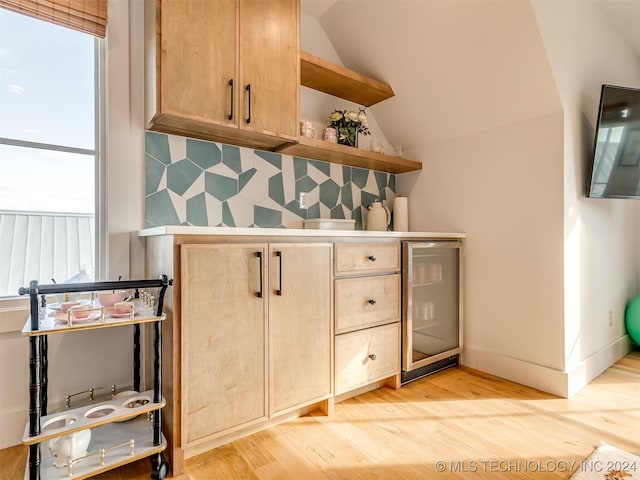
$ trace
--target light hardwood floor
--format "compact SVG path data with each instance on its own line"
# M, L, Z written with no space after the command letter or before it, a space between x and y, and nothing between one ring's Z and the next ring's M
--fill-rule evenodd
M295 420L186 460L186 474L178 480L258 479L309 480L343 479L348 480L484 478L491 479L568 479L597 445L604 442L640 456L640 351L634 350L568 400L560 398L464 367L452 368L414 382L396 391L384 388L338 403L332 417L313 415ZM0 451L0 479L15 480L23 477L27 449L20 446ZM100 475L96 479L149 479L149 464L146 460Z

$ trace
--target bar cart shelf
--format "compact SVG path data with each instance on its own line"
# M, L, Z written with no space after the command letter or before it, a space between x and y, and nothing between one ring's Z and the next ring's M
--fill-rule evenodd
M20 295L30 295L30 315L22 332L29 340L29 420L25 428L23 443L29 447L29 456L24 478L30 480L84 479L146 457L150 459L152 480L166 478L169 466L161 454L168 446L161 430L161 411L166 402L162 395L161 374L162 365L161 356L162 343L161 323L166 317L162 310L165 291L173 282L163 275L159 279L65 284L41 285L33 280L28 287L19 289ZM124 326L133 326L133 390L116 394L113 386L111 398L71 408L67 396L67 408L48 415L48 336L52 334L66 334L79 331ZM79 321L69 314L65 317L46 305L46 296L52 294L85 293L117 289L131 292L131 309L129 314L117 314L101 306L92 293L88 307L92 309L90 316ZM140 392L140 325L151 322L154 332L153 389ZM50 454L42 455L41 449L51 441L69 442L69 452L73 449L76 434L90 429L90 442L86 452L74 458L55 459ZM93 398L93 387L90 391Z

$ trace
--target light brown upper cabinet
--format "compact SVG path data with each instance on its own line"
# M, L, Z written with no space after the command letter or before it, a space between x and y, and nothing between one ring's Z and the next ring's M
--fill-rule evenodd
M250 147L271 150L281 145L297 140L299 100L299 0L145 0L145 28L146 116L149 129Z

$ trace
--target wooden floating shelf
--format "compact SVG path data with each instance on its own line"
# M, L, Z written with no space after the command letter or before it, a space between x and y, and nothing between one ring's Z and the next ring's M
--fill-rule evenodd
M413 171L422 170L422 163L400 157L395 157L352 147L304 137L300 137L297 144L286 144L276 150L280 153L346 165L397 174Z
M316 90L368 107L394 96L394 91L388 84L371 78L341 66L337 65L304 51L300 51L300 85Z
M304 51L300 51L300 85L332 95L368 107L395 96L394 90L389 85L328 61ZM421 170L423 163L399 157L395 157L374 152L299 136L297 143L288 143L277 148L276 152L313 159L396 174Z

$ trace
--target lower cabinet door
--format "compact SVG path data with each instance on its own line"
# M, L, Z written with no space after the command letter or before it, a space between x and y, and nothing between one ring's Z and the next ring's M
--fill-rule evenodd
M336 385L334 392L338 395L397 374L400 369L400 322L348 333L335 336L335 356L336 374L335 379Z
M332 244L271 244L269 255L269 316L270 378L271 386L270 407L271 415L328 398L331 394L331 364L332 318L331 312L332 282L331 268L332 260Z
M181 265L182 403L183 447L188 443L267 416L266 317L265 295L258 296L264 282L262 265L266 254L266 245L181 245Z

